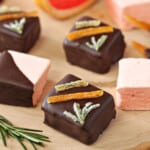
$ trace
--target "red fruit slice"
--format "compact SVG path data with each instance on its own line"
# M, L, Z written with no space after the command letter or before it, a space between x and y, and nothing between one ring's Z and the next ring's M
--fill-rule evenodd
M75 7L80 5L88 1L89 0L48 0L51 4L52 6L58 9L67 9Z

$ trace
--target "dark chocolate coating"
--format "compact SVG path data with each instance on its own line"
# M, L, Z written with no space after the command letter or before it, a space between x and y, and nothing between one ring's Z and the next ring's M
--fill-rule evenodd
M145 50L147 58L150 58L150 49L147 49Z
M79 100L75 101L77 102L81 105L81 109L87 102L99 103L101 106L98 108L90 112L87 117L83 126L81 126L77 123L76 123L69 119L64 116L63 112L66 110L73 113L74 115L73 108L73 104L75 100L50 104L47 103L47 98L51 96L56 95L71 93L79 92L88 91L98 90L98 88L91 85L86 86L88 87L81 87L75 88L60 92L57 92L54 87L52 88L50 92L45 99L42 105L42 109L44 110L45 116L45 120L44 122L48 125L80 141L86 144L90 144L94 143L97 139L100 133L102 133L104 129L108 126L113 117L114 119L116 114L113 98L111 95L105 92L103 96L96 98ZM72 75L67 75L66 77L56 84L66 83L71 81L75 81L80 79Z
M18 68L14 62L12 56L6 51L0 54L0 103L3 104L19 106L24 106L29 107L33 106L32 99L33 89L33 85L24 75Z
M124 53L125 47L124 37L119 29L114 29L114 32L105 34L106 35L108 35L108 39L105 42L99 49L98 51L92 49L86 46L85 43L91 41L91 36L81 38L81 39L70 41L65 38L64 42L63 44L67 60L69 62L74 65L76 65L92 71L98 73L107 73L109 70L112 64L116 62L121 58L122 58ZM80 19L78 20L91 20L94 18L88 17L84 17ZM95 36L97 40L102 34L99 34ZM70 32L76 30L74 25ZM107 24L101 23L100 26L103 26Z
M11 49L12 50L23 52L28 52L34 45L39 38L40 32L40 25L39 18L37 17L29 17L31 18L26 18L26 21L23 32L22 34L19 34L11 30L4 27L3 25L12 22L14 22L14 20L21 20L19 19L11 19L3 21L0 22L0 51L9 50Z

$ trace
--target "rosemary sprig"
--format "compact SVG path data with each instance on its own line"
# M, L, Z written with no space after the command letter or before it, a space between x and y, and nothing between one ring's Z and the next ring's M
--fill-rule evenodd
M18 7L16 6L13 6L9 7L11 6L8 7L7 5L4 5L0 6L0 13L7 13L18 12L22 10Z
M77 87L84 87L88 86L88 82L83 80L78 80L74 81L67 83L56 85L55 88L57 92L63 91Z
M26 22L26 18L23 18L18 21L16 20L13 22L8 23L10 24L4 24L3 26L8 29L9 29L19 34L22 34L23 33L23 29Z
M101 23L101 21L99 20L85 20L87 21L83 20L85 21L79 21L75 22L75 27L78 29L86 27L96 27L100 25Z
M91 37L91 43L87 42L85 43L87 47L88 46L90 48L95 50L98 51L100 47L104 44L108 37L107 35L102 35L96 42L96 40L94 36Z
M28 141L32 146L34 150L37 150L37 147L35 146L42 146L42 147L44 146L43 142L50 142L49 138L48 137L38 133L44 132L40 130L39 130L24 128L14 126L11 122L4 117L0 115L0 133L2 141L5 147L6 145L7 147L7 138L11 137L16 139L20 144L24 150L27 150L27 148L24 143L24 141Z
M93 110L101 106L99 105L101 104L94 104L91 102L87 102L83 108L81 110L80 105L80 104L75 102L73 105L73 109L75 113L75 115L70 112L66 111L64 111L64 115L68 118L74 121L74 122L78 122L81 126L84 125L85 121L86 118L89 113Z

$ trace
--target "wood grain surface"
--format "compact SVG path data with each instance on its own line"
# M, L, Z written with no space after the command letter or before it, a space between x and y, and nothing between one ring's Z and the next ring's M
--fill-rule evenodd
M51 143L46 144L45 148L39 148L39 150L78 150L76 149L85 150L126 150L131 148L137 145L142 142L149 141L150 139L150 111L127 111L117 110L117 118L113 120L105 132L101 135L94 145L87 146L43 124L44 115L41 109L41 103L35 108L27 108L11 106L4 105L0 105L0 114L3 115L12 121L15 125L43 130L46 135L50 137ZM19 6L24 10L39 10L39 14L41 22L42 30L41 36L39 40L34 47L30 52L31 54L51 59L52 63L52 67L49 73L49 78L42 97L41 96L41 101L46 94L54 84L64 76L69 73L79 76L93 84L104 89L109 92L115 97L115 89L117 77L118 68L117 64L113 65L109 73L103 75L90 72L86 70L71 65L66 62L64 52L62 47L62 43L65 36L77 18L84 15L89 15L100 19L115 26L108 14L103 0L97 0L97 3L83 13L68 20L60 21L55 19L43 12L35 6L32 0L6 0L5 4ZM150 33L145 31L135 30L131 30L133 31L124 32L126 43L127 41L127 46L125 54L125 57L140 57L137 52L134 51L131 46L130 43L132 39L139 41L144 44L150 46ZM18 143L14 139L9 139L7 148L4 147L0 140L0 150L20 150L22 149ZM29 150L33 149L28 144Z

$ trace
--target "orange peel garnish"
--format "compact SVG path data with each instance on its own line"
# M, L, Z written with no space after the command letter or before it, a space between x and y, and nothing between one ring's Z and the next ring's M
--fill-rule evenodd
M132 45L143 57L147 57L146 55L146 51L145 53L146 49L148 49L146 46L135 41L132 41Z
M150 24L142 21L140 21L133 17L128 15L126 15L126 19L136 27L142 29L146 30L150 30Z
M31 12L24 12L18 13L6 14L0 15L0 21L11 19L15 19L25 17L35 17L39 14L38 13L37 11L33 11Z
M52 96L48 98L48 103L52 103L63 102L73 100L79 100L83 99L96 98L102 96L104 94L103 90L98 90L96 91L85 92L73 93L69 94L61 95Z
M109 26L100 26L102 27L90 28L82 29L70 32L67 36L67 39L72 41L73 40L79 39L84 37L100 34L105 33L109 33L114 31L113 27Z

